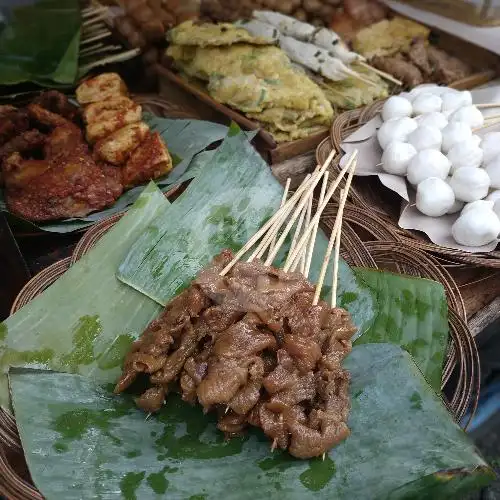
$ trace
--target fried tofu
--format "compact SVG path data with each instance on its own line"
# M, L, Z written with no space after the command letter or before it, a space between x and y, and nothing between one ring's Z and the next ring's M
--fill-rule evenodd
M149 127L143 122L138 122L121 128L105 138L99 141L95 146L94 151L100 159L117 166L124 164L128 158L132 153L144 140L149 131Z
M172 159L167 149L158 132L149 133L149 134L139 146L132 154L123 169L123 183L126 188L132 187L162 176L169 172L173 168Z
M93 78L84 81L76 90L76 97L79 104L84 105L105 100L115 97L122 96L127 94L127 88L124 82L117 73L104 73Z
M125 96L117 96L105 101L92 103L87 106L86 107L83 112L83 117L86 124L101 121L103 114L110 111L121 112L125 112L137 108L138 104L137 104L129 98Z
M103 110L98 116L98 120L87 123L86 136L87 140L91 143L94 143L108 136L114 132L128 125L141 121L142 115L142 109L140 105L134 104L134 106L128 109L123 110L119 109Z

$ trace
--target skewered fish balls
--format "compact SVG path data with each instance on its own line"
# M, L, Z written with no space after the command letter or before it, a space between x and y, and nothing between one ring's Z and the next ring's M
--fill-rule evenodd
M414 146L417 151L428 149L436 149L440 150L441 148L443 137L441 132L438 128L430 126L423 125L419 125L415 130L408 135L407 139L408 143Z
M465 204L465 205L461 213L464 214L471 210L481 209L492 210L494 206L495 202L494 201L482 200L478 200L473 202Z
M467 246L476 247L486 245L496 240L500 232L500 220L493 210L485 208L475 208L462 213L452 227L452 236L459 244Z
M450 122L462 122L467 124L472 128L478 128L484 126L484 117L481 112L476 106L471 105L462 107L452 113L449 119Z
M412 104L406 99L402 97L398 96L392 96L386 100L383 106L382 111L382 117L384 121L389 120L393 118L397 118L410 117L413 111Z
M481 148L483 149L484 163L488 164L498 156L500 156L500 132L489 132L484 135L481 142Z
M450 123L441 131L442 135L442 145L441 145L443 153L448 153L455 144L469 140L472 136L472 130L467 124L459 122Z
M432 217L438 217L446 214L451 208L455 201L455 196L453 191L446 181L440 178L430 177L419 183L417 187L416 200L416 208L425 215Z
M393 141L388 145L383 154L381 161L383 170L388 173L402 176L406 175L408 166L411 160L417 153L416 149L411 144L399 141Z
M440 130L444 129L448 124L448 120L442 113L438 111L433 111L435 112L426 113L417 117L416 118L417 122L419 126L429 126L437 128Z
M491 181L491 188L500 189L500 157L498 157L487 164L484 169L489 177Z
M471 202L485 198L487 196L490 185L490 179L486 171L480 168L467 167L463 167L456 170L453 174L449 182L454 192L457 199L466 202Z
M450 115L461 107L466 106L472 105L472 94L468 91L458 91L453 89L449 89L441 95L442 102L442 106L441 110L445 115Z
M413 110L414 114L419 115L427 113L436 112L441 111L442 105L442 99L437 95L427 92L423 92L416 97L412 102Z
M433 83L429 83L425 84L422 84L415 87L408 93L408 98L411 102L423 93L430 93L435 95L440 96L449 89L444 86L439 86Z
M384 149L393 141L397 140L401 141L405 141L409 134L415 130L418 126L416 121L414 119L407 117L397 118L391 119L383 123L377 132L377 136L380 146Z
M451 173L454 173L458 168L467 167L479 168L483 160L483 151L475 142L473 138L472 138L463 142L456 143L450 150L447 155L447 157L451 164Z
M447 177L451 167L449 160L440 151L433 149L426 149L418 152L411 160L408 166L407 173L407 179L411 184L416 186L426 179L434 177L444 181Z

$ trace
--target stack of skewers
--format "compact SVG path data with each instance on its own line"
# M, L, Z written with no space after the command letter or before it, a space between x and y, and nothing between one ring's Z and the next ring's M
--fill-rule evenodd
M248 425L259 427L272 441L272 449L279 447L299 458L321 456L349 435L347 424L349 409L349 373L340 365L351 349L351 338L356 330L347 311L336 307L336 299L342 216L356 164L356 152L330 186L328 167L333 158L334 153L307 178L287 201L289 179L279 210L234 256L228 251L221 252L208 267L201 271L189 288L170 302L162 313L132 346L124 362L123 373L114 391L123 392L140 376L146 376L150 386L135 402L149 414L160 410L173 384L177 384L185 401L201 404L205 412L217 412L218 426L229 437L241 433ZM346 174L345 186L317 285L307 282L321 214ZM319 299L332 253L334 254L331 304ZM292 242L282 269L270 267L294 228ZM321 181L321 191L317 207L314 213L313 192Z

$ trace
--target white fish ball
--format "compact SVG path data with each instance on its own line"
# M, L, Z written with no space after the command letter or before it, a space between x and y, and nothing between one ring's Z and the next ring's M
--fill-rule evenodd
M447 214L454 214L462 210L464 206L464 202L455 199L455 201L451 208L448 210Z
M454 122L448 124L442 131L442 151L447 154L455 144L465 141L472 137L472 132L471 128L467 124L460 122Z
M500 200L500 190L492 190L485 199L486 200L495 202L498 200Z
M481 143L481 147L483 150L484 161L486 165L500 155L500 132L490 132L483 135Z
M413 112L415 115L419 115L433 112L437 112L441 111L442 103L442 99L437 95L431 94L433 93L423 92L416 97L412 102L413 108Z
M450 150L447 155L447 157L451 163L451 171L452 173L459 168L468 167L479 168L483 159L483 150L478 146L474 145L474 141L472 138L463 142L456 143Z
M465 204L465 205L462 211L462 214L464 214L471 210L481 209L492 210L493 210L494 205L494 201L482 200L478 200L473 202Z
M407 141L414 146L417 151L434 148L440 150L442 143L442 134L439 128L423 125L417 128L407 136Z
M383 123L377 133L377 137L380 145L384 150L393 140L405 141L408 135L416 129L418 125L414 119L407 117L397 118L391 119Z
M407 180L413 185L418 185L425 179L433 177L445 180L447 177L450 170L450 162L440 151L433 149L429 149L420 151L413 157L408 166L407 173Z
M471 105L462 107L452 113L449 119L450 122L463 122L467 124L472 128L476 128L484 126L484 117L481 112L476 106Z
M430 126L435 127L441 130L448 125L448 120L441 112L435 111L418 116L416 119L419 126Z
M416 149L411 144L399 141L393 141L388 145L383 154L381 161L383 170L388 173L402 176L406 175L409 162L417 153Z
M452 236L459 244L474 247L479 247L490 243L496 240L500 232L500 220L492 209L476 208L460 215L456 222L452 225Z
M452 188L447 183L447 182L439 178L432 177L424 180L418 184L416 196L416 206L419 211L428 216L433 217L438 217L446 214L454 204L455 198Z
M488 163L484 168L486 172L490 178L491 182L491 188L500 189L500 157L497 158Z
M449 182L455 194L455 197L459 200L467 202L471 202L485 198L487 196L490 185L490 178L484 169L469 167L462 167L454 172Z
M408 94L407 98L412 101L418 96L423 93L429 93L440 96L445 92L449 90L447 86L439 86L436 84L430 83L425 84L421 84L413 88Z
M493 209L494 213L500 218L500 199L495 201Z
M476 146L480 146L481 144L481 137L475 134L473 134L471 139L470 140L472 144Z
M468 91L458 91L453 89L449 89L441 95L442 102L442 106L441 110L444 114L448 116L455 111L460 108L464 106L468 106L472 104L472 94Z
M382 111L382 117L384 121L394 118L399 118L412 116L411 115L413 111L411 102L403 97L397 96L390 96L386 101L383 106Z

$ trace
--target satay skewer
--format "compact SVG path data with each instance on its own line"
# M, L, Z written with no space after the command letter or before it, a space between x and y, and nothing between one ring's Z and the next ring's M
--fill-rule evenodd
M288 196L289 188L290 190L291 179L292 178L288 177L286 183L281 202L280 207L281 208L283 207L286 202ZM276 237L274 237L272 241L270 246L271 250L273 249L276 243Z
M500 119L494 119L491 121L487 121L483 126L479 127L473 129L473 132L476 132L485 128L487 128L500 124Z
M365 62L361 61L357 61L357 64L373 72L383 78L399 86L403 86L403 82L397 79L388 73L378 69L372 66Z
M479 104L475 105L477 108L482 109L487 109L491 108L500 107L500 103L481 103L483 104Z

